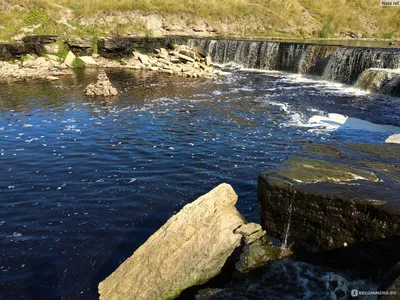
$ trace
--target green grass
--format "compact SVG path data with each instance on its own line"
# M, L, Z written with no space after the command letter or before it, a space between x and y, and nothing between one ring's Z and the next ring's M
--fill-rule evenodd
M21 61L23 61L23 62L28 60L28 55L24 54L22 55L21 56Z
M24 18L24 24L27 25L34 25L41 24L45 23L48 19L48 18L47 14L43 11L37 10L32 10L27 13Z
M73 68L81 68L85 67L85 63L78 57L76 57L73 62L72 64Z
M97 56L98 52L98 38L96 34L94 37L93 35L93 47L92 51L94 55L95 53Z
M381 38L386 39L393 39L395 36L394 32L389 32L391 33L383 33L381 36Z
M324 25L322 29L319 33L319 37L322 38L327 38L331 37L334 32L334 26L332 21L330 21Z
M55 42L58 46L58 51L56 55L60 58L64 60L67 56L70 50L68 45L63 41L61 40L59 40Z

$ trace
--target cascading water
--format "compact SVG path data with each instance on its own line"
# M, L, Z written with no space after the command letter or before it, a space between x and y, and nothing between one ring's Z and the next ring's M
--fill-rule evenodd
M332 55L323 75L324 79L351 84L355 83L360 74L364 71L370 68L376 68L395 69L400 67L400 52L396 51L380 49L347 48L343 47L339 47Z
M287 251L290 248L288 244L288 240L290 231L291 221L293 210L294 209L293 207L294 197L291 198L290 203L287 212L287 220L285 225L283 242L281 247L283 251Z
M355 85L358 88L372 92L378 92L389 95L394 96L400 96L400 69L395 70L381 69L368 69L361 74Z
M370 68L393 69L400 68L400 50L396 49L372 48L362 48L338 46L294 43L261 41L235 40L220 40L190 39L187 41L189 46L201 45L204 49L212 58L214 62L221 64L234 63L246 68L283 71L311 75L321 76L326 80L349 84L354 84L362 73ZM398 90L399 81L393 81L389 90ZM397 95L393 92L378 89L373 92L384 92L391 95ZM364 88L362 85L358 85L359 88Z

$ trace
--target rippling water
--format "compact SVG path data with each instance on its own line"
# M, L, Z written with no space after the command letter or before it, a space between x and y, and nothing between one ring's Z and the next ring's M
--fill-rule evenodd
M39 82L0 84L0 299L96 299L98 283L108 275L172 215L185 205L222 182L231 183L239 196L238 209L250 220L259 221L256 193L257 176L261 171L278 166L286 157L308 141L358 141L382 143L389 134L400 132L400 99L367 94L343 86L276 72L233 71L215 80L193 80L141 71L107 71L111 80L122 94L110 101L88 100L83 93L85 86L96 78L96 72L88 70L52 83ZM350 119L333 117L327 113L347 115ZM360 119L374 124L366 126Z

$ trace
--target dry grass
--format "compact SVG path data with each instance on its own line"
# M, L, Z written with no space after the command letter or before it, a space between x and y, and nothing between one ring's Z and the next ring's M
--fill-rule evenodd
M72 21L78 24L78 20L85 17L103 14L108 15L120 12L133 11L148 13L156 13L168 19L183 18L193 23L203 19L226 35L237 36L277 36L292 37L311 36L316 37L320 35L323 28L328 23L332 25L332 29L329 34L334 35L341 32L359 32L367 36L381 37L385 36L400 35L400 7L381 7L379 0L221 0L217 1L207 0L77 0L0 0L0 5L18 4L30 11L34 10L46 13L49 17L49 21L39 31L44 34L47 30L53 33L62 30L55 22L56 18L54 13L60 10L56 5L60 5L72 9L76 19ZM0 12L0 25L11 28L6 30L8 34L0 33L0 38L8 36L23 24L14 20L10 22L17 12L13 11ZM123 34L124 30L136 29L141 32L147 32L141 24L129 24L113 28L110 32L116 31ZM88 32L85 28L79 28L80 34Z

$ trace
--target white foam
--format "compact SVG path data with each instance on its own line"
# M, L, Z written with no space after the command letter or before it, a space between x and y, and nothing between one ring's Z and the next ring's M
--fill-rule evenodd
M400 127L389 125L383 125L377 124L367 121L356 118L346 116L341 114L331 113L325 116L317 115L313 116L306 121L304 121L301 115L295 113L291 115L292 122L288 124L292 126L303 127L311 128L308 130L311 132L330 132L338 130L358 130L371 132L378 133L391 133L396 134L400 133Z

